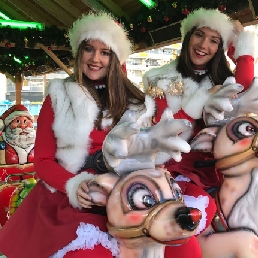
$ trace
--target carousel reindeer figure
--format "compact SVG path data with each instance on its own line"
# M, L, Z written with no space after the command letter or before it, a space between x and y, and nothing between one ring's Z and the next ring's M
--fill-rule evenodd
M225 120L218 120L209 112L206 113L206 121L209 126L200 132L193 140L191 144L191 149L195 151L213 152L214 156L216 169L222 173L223 177L223 182L220 188L215 194L215 199L217 207L217 212L209 228L199 236L199 240L203 253L203 257L216 258L222 257L225 258L230 257L249 258L258 257L258 189L258 116L242 116L245 114L258 110L258 78L255 78L250 88L245 93L240 93L237 99L232 99L231 103L233 108L233 111L223 114L219 114L219 116L225 115ZM215 99L211 105L217 105ZM207 106L206 111L211 107Z
M134 115L133 111L127 111L117 126L113 128L106 138L103 145L103 153L110 172L95 177L89 184L89 192L95 205L105 206L108 220L107 225L109 236L106 241L107 246L108 238L113 240L111 248L114 257L123 258L164 258L166 245L178 246L186 243L197 231L203 215L199 209L186 206L180 187L165 169L155 167L155 159L158 152L163 151L169 154L178 160L181 160L181 152L189 152L191 146L177 135L191 126L187 120L174 120L171 111L166 110L163 115L161 121L154 126L140 130L140 126L134 120ZM85 240L80 242L84 244L88 241L98 241L98 234L102 234L101 239L105 232L97 233L98 229L91 225L84 224L80 226L85 229ZM83 246L66 246L66 252L78 249ZM52 257L62 257L61 251Z

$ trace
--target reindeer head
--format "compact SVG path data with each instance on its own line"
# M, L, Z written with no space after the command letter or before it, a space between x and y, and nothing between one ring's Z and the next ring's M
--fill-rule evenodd
M235 176L250 172L254 167L258 167L258 161L257 157L258 147L258 117L256 116L251 117L243 116L228 121L224 121L225 125L223 124L206 128L199 133L194 139L191 144L192 151L193 150L208 152L213 152L216 161L215 165L224 175L231 176Z
M99 176L90 183L90 193L96 205L105 205L107 213L108 221L107 227L110 234L118 239L119 242L128 247L132 248L154 242L162 243L168 245L180 245L186 242L190 236L194 235L201 218L201 213L198 209L186 207L183 198L180 187L178 185L166 170L162 169L144 169L125 174L120 177L114 173L109 173Z
M90 184L90 193L95 203L99 205L105 205L108 218L108 227L109 233L115 237L124 245L128 247L144 246L150 242L155 242L176 245L182 244L187 241L189 237L195 234L198 225L201 218L201 212L197 209L186 207L182 195L180 188L166 170L155 168L155 162L158 152L164 152L180 162L181 157L181 152L189 152L191 146L177 135L191 126L187 120L175 120L170 110L166 110L163 115L159 123L154 126L146 128L141 128L140 125L141 116L137 120L135 113L129 111L125 113L118 125L113 128L107 136L103 144L103 151L107 164L116 173L111 173L99 176Z

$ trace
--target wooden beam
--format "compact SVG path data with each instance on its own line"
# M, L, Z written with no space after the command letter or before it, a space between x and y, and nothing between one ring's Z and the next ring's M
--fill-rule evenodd
M30 1L26 0L23 0L22 2L19 0L12 0L12 2L11 2L14 7L15 8L20 10L20 11L26 15L26 20L29 21L35 21L44 23L47 25L51 25L42 15L38 14L36 10L29 7L32 6Z
M15 82L15 77L10 74L7 72L5 72L5 74L6 78L10 79L14 84Z
M22 97L21 99L22 83L22 77L21 73L16 73L15 78L16 93L15 94L16 104L21 104L21 101Z
M72 75L72 71L56 56L53 52L43 45L41 43L40 47L55 61L60 67L62 69L69 75Z
M66 0L62 0L61 4L62 6L65 10L69 10L69 13L76 19L82 15L82 12L78 10L75 6L70 3L71 1ZM60 5L60 0L53 0L59 5Z
M62 46L50 45L51 49L54 50L67 51L71 51L71 48L69 47ZM41 44L39 43L37 43L32 49L41 49ZM0 47L5 47L5 44L10 41L4 40L6 41L0 42ZM11 43L11 47L9 48L13 48L17 45L15 43ZM24 47L30 49L29 47L26 46Z
M69 27L74 22L75 18L76 17L72 17L70 13L64 9L63 10L62 5L57 5L54 1L46 0L32 0L36 3L42 8L49 14L57 19L67 26Z
M250 8L254 19L257 19L258 17L258 5L257 0L248 0L249 2L249 6Z
M3 3L1 7L2 13L3 11L6 15L15 20L26 20L26 16L22 15L16 10L12 7L8 5L8 1L7 3Z
M87 5L92 11L96 12L103 11L108 12L108 10L102 5L97 1L95 0L80 0Z
M126 18L128 20L130 20L130 18L128 14L126 13L117 5L111 0L100 0L100 2L101 2L114 14L119 17L119 16L122 17L122 16Z

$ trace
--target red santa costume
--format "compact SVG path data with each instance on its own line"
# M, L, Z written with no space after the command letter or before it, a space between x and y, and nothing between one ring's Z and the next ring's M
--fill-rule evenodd
M155 122L158 122L165 108L168 107L174 112L174 118L181 119L187 119L194 124L193 129L182 136L186 139L190 139L205 126L201 120L202 116L202 110L210 95L209 91L214 85L210 78L208 70L196 70L196 74L204 76L199 83L188 77L183 77L177 70L178 61L176 60L168 64L159 68L152 69L144 74L143 81L146 92L149 92L155 99L157 109L155 118ZM242 84L245 90L250 86L254 75L254 58L256 54L257 36L255 32L249 31L243 31L237 35L233 35L233 26L228 16L216 10L206 10L201 8L188 15L188 16L181 24L182 40L193 27L199 28L204 27L208 27L218 32L221 36L225 50L228 49L229 43L232 42L235 51L234 56L237 65L235 74L236 82ZM174 177L182 175L190 179L202 188L207 189L214 186L217 187L221 185L221 177L214 169L213 157L211 154L198 152L191 152L183 155L182 160L179 164L173 160L166 163L166 167ZM232 56L232 47L229 52Z

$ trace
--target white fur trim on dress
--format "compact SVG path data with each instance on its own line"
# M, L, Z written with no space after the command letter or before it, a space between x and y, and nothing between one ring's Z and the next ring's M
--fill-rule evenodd
M123 64L132 52L132 45L128 39L126 31L122 24L117 24L114 18L110 14L103 12L99 12L97 13L83 14L80 18L73 23L73 27L70 29L68 33L73 54L76 56L79 46L82 41L87 40L93 39L98 40L104 43L109 47L115 52L121 64Z
M237 35L234 40L233 43L234 48L235 46L234 58L237 60L240 56L245 55L247 55L257 58L258 52L257 48L258 44L258 38L257 31L245 30Z
M51 100L55 118L52 126L56 139L57 148L56 157L60 165L70 172L76 174L77 172L82 166L87 156L91 140L89 136L94 127L94 124L99 110L96 103L92 98L87 90L83 91L78 84L72 81L59 79L50 80L50 84L48 90Z
M201 8L192 12L182 21L181 26L182 42L188 31L189 32L193 27L201 28L202 27L208 27L216 31L220 34L223 41L223 45L225 52L228 48L230 43L233 36L233 25L231 21L230 17L216 9L207 9Z
M79 227L77 229L76 233L78 237L69 244L50 257L48 258L63 258L68 252L83 249L94 249L95 246L101 244L102 246L110 251L114 257L118 257L120 251L118 241L106 232L102 232L99 228L91 224L80 223Z
M69 202L74 208L78 208L80 209L82 208L78 202L77 193L78 186L79 186L81 182L87 180L91 180L95 178L97 176L86 172L81 172L81 173L68 180L66 183L66 191L69 201Z
M182 108L186 114L195 119L198 119L202 117L202 114L203 108L207 100L209 99L210 95L211 95L205 87L198 89L196 93L190 98L186 104L184 103L182 103Z
M186 195L184 195L184 202L186 203L187 207L197 208L201 211L202 215L202 217L199 224L198 229L195 235L197 235L207 227L206 223L207 217L206 208L208 207L209 203L209 199L207 196L203 196L201 195L196 198L197 197Z

